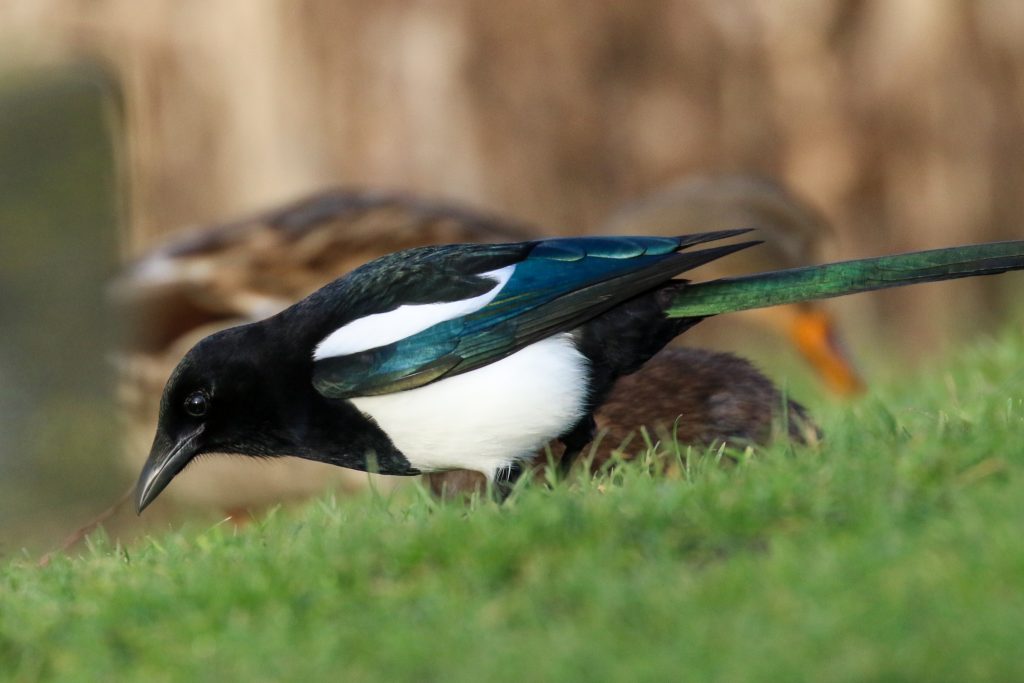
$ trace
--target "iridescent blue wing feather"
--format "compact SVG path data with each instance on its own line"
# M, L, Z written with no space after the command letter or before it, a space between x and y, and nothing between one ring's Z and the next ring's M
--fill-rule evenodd
M523 244L513 263L491 260L473 261L468 272L451 264L463 262L470 253L456 248L437 257L436 268L450 277L480 276L496 266L513 267L511 274L491 301L479 309L441 322L392 342L346 354L320 358L314 364L314 385L323 396L342 398L390 393L420 386L492 363L544 338L574 328L622 302L665 283L675 275L754 244L749 242L679 253L683 248L748 232L736 230L669 238L657 237L591 237L555 239ZM436 273L420 270L420 277L432 282L437 280ZM473 295L487 290L485 286L473 290ZM473 244L473 259L481 258Z

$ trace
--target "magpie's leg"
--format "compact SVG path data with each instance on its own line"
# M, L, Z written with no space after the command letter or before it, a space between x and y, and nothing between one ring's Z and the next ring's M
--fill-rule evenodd
M596 424L592 414L588 414L569 432L558 439L564 444L565 449L558 466L559 478L563 480L567 477L576 459L586 445L592 441L596 432Z
M497 472L494 478L492 488L493 496L496 502L500 504L507 499L523 472L523 466L518 462L514 462L507 467L501 468Z

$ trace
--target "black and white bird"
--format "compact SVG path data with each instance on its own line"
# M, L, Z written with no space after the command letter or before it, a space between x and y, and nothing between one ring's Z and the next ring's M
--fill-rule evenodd
M198 341L216 331L269 317L366 262L403 249L449 243L503 243L539 239L544 233L536 226L460 204L402 193L351 188L333 188L228 222L183 229L150 248L129 263L108 292L125 333L116 357L125 462L137 475L152 441L164 386L183 355ZM703 445L716 441L764 443L784 433L770 428L780 412L792 419L799 407L783 408L782 392L762 390L771 384L756 368L725 355L712 356L678 346L665 349L637 372L621 379L595 414L599 434L585 453L595 468L615 450L621 458L642 450L641 427L651 434L668 432L683 445ZM648 234L665 236L754 225L765 244L702 267L701 274L706 280L739 272L770 271L820 262L833 231L820 214L784 187L765 178L729 174L687 177L624 207L596 229L599 235ZM346 492L393 486L398 480L296 458L215 457L181 473L169 491L176 503L199 509L217 509L238 522L273 504L304 499L330 489ZM735 325L698 330L704 337L685 336L688 345L731 343L734 338L758 338L765 329L791 342L829 387L846 394L864 385L844 353L843 339L826 308L814 301L730 315ZM479 473L452 471L427 474L431 488L455 491L460 480L472 482L472 491L483 490ZM543 464L549 459L547 446L538 455ZM555 442L549 450L557 457L561 447Z
M453 202L398 192L334 187L288 203L212 225L201 225L176 231L129 262L108 290L108 300L124 331L117 353L119 413L125 464L136 477L152 443L164 387L185 353L206 336L227 328L260 320L275 314L359 266L387 254L416 247L456 243L506 243L540 238L540 231L509 218ZM176 507L197 510L215 510L240 523L270 506L306 499L329 490L345 494L372 487L385 491L400 481L299 458L212 457L182 473L168 492Z
M575 452L591 440L593 411L616 378L635 369L696 320L669 319L663 314L673 291L685 285L671 281L672 276L753 244L749 242L692 251L679 250L747 232L736 230L673 238L568 238L504 244L450 245L406 250L369 262L267 320L218 332L201 341L184 357L165 386L156 438L137 487L140 511L198 454L209 452L263 456L290 455L398 476L453 469L476 470L503 486L518 476L518 464L556 437Z
M914 283L1024 268L1024 242L980 245L768 273L692 285L673 276L753 245L755 241L695 249L699 245L740 235L747 230L731 230L676 237L580 237L501 244L466 244L410 249L371 261L268 319L215 333L189 350L165 386L156 437L138 483L137 502L140 512L200 453L232 453L254 456L292 455L355 469L402 475L457 469L476 470L492 481L501 496L540 446L555 438L564 442L563 470L593 435L593 413L618 377L633 372L671 340L708 315Z

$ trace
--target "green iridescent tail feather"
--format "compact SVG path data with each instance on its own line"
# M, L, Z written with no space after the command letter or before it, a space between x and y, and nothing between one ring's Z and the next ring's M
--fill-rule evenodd
M893 287L1024 269L1024 240L954 247L762 273L743 277L721 279L692 285L683 289L666 312L671 317L700 317L755 308L795 303Z

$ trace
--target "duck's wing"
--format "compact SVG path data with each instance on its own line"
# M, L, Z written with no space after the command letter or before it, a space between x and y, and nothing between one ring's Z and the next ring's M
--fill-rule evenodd
M487 365L535 342L576 327L620 303L660 285L680 273L757 243L747 242L685 252L686 247L743 234L743 229L676 237L595 237L555 239L507 245L457 245L397 254L364 267L298 305L298 313L329 309L334 301L343 302L338 325L319 340L314 355L313 384L320 393L333 399L390 393L410 389Z
M423 245L462 242L496 243L533 239L538 233L528 225L450 202L425 200L410 195L347 189L330 189L245 219L181 231L129 263L110 288L110 300L116 312L128 323L128 348L149 352L161 350L194 328L220 322L254 321L272 315L362 264L389 253Z

